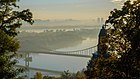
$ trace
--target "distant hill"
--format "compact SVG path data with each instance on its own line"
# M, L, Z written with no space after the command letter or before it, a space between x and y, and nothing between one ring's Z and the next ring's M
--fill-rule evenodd
M30 32L21 32L18 37L18 38L20 42L21 47L20 50L33 51L44 51L50 49L56 49L68 47L74 46L79 44L83 42L82 41L86 39L87 38L89 38L96 39L98 35L98 31L100 30L92 29L82 29L80 30L66 31L62 30L64 31L59 30L55 32L49 31L44 32L40 33Z

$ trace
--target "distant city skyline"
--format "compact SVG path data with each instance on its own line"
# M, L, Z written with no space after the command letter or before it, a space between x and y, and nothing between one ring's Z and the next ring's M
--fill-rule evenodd
M115 9L113 8L117 8L119 9L121 5L125 0L20 0L20 2L18 4L20 5L20 9L25 9L29 8L33 14L34 19L38 19L45 20L50 19L51 21L51 19L55 20L56 18L56 20L69 19L81 20L96 19L99 17L106 19L109 15L111 10Z

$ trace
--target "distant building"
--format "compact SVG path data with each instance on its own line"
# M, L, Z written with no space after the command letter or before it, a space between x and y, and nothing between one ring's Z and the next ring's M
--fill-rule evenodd
M104 24L104 20L105 19L101 18L101 23Z
M97 18L97 21L100 25L100 18Z
M103 25L104 24L104 20L101 16L101 18L97 18L97 22L99 25Z

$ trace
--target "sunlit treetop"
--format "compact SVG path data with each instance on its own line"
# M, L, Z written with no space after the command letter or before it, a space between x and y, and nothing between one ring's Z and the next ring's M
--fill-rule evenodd
M1 0L0 3L0 30L1 30L7 34L14 37L15 36L17 35L18 31L16 31L17 28L21 28L19 27L21 26L23 21L27 22L31 24L33 24L33 22L34 22L32 18L33 18L33 16L29 9L24 10L22 11L18 11L19 6L16 5L16 2L20 0ZM15 9L16 8L18 9Z

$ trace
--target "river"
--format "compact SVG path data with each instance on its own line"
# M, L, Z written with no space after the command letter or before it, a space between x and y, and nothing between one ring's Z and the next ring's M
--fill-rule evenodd
M67 56L53 55L45 54L37 53L39 54L34 53L30 53L30 57L32 57L32 62L30 62L30 67L38 68L43 69L53 70L60 71L64 71L69 70L69 72L76 73L76 72L86 68L87 64L90 59L91 58L77 57ZM58 51L64 51L79 50L94 46L95 45L97 45L97 39L86 38L88 39L84 40L83 40L81 44L76 45L72 47L63 48L59 49L56 50ZM20 65L25 65L25 63L24 59L20 59L19 63L17 64ZM33 76L33 74L34 76L36 72L32 71L30 74ZM49 75L50 75L50 73L44 73L42 74Z

